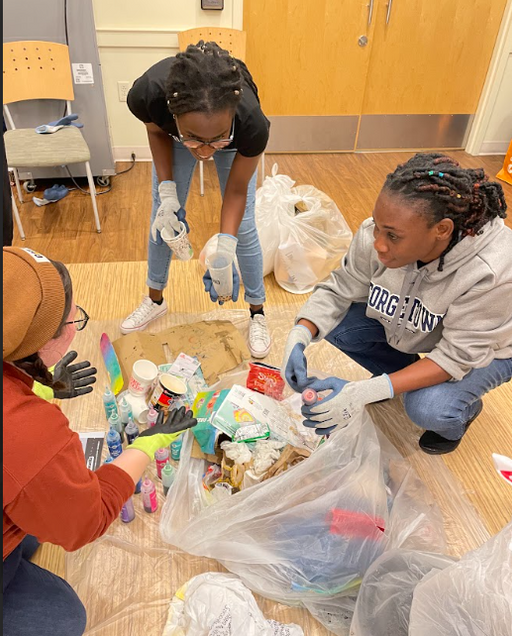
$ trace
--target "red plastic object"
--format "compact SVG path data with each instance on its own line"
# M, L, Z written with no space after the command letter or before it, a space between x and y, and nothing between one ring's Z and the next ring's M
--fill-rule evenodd
M285 383L281 376L278 368L260 363L249 363L250 370L247 379L246 386L250 389L278 400L282 400L285 387Z
M385 530L385 521L379 517L373 517L367 514L348 510L334 508L329 511L328 516L328 520L331 534L338 534L347 537L361 538L380 539Z

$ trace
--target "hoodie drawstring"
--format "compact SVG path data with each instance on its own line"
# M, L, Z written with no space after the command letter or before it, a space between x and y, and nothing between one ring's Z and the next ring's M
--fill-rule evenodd
M424 267L417 271L414 264L409 265L401 290L400 296L396 311L390 326L390 345L397 345L400 341L406 328L414 306L414 300L419 287L424 277L427 273L427 269ZM403 318L400 324L400 317L403 313Z

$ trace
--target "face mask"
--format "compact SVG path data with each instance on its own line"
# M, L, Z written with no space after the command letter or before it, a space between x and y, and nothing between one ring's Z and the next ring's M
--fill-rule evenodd
M44 363L48 367L52 367L63 358L75 336L76 332L76 328L74 324L66 324L64 327L60 336L51 340L39 350L39 354ZM71 309L66 322L72 323L75 317L77 310L74 301L72 303Z

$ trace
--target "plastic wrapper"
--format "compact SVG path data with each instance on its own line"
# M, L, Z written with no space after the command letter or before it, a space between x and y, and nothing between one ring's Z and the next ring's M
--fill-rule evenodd
M397 549L387 552L377 559L368 569L362 582L358 596L350 632L351 636L409 636L409 618L414 589L427 573L446 568L454 562L452 558L438 554Z
M414 593L410 616L410 636L512 636L512 523L509 523L501 532L479 548L461 558L459 562L439 572L426 577L417 587Z
M254 597L238 578L231 575L219 573L206 573L193 578L179 590L171 603L168 620L162 636L305 636L303 631L298 625L284 625L275 621L267 621L255 601Z
M292 293L306 293L312 290L315 284L326 278L339 264L347 250L352 239L352 232L333 200L324 193L310 185L294 186L295 182L289 176L277 174L277 164L273 165L272 176L266 177L256 196L256 222L263 254L264 276L274 271L276 280L280 286Z
M86 636L125 636L129 635L162 636L168 615L169 604L177 590L193 577L201 573L225 570L218 561L185 553L164 542L160 536L159 525L165 499L153 463L147 474L156 482L159 507L154 514L143 512L140 495L133 495L136 519L131 523L114 522L103 537L91 545L66 556L66 578L76 590L87 609L88 617ZM432 551L426 520L431 517L425 483L443 512L448 554L459 556L482 544L489 536L460 486L440 457L427 456L417 448L418 430L405 416L400 400L396 400L369 409L372 418L384 433L376 432L380 448L397 456L387 437L407 460L399 459L394 465L395 479L407 496L394 496L393 514L388 516L388 549L396 546ZM106 331L112 340L119 336L119 321L100 321L90 320L87 329L78 333L73 344L82 359L89 359L98 369L98 387L104 386L107 378L99 346L101 334ZM107 431L100 390L79 399L64 401L60 405L75 431ZM285 624L294 623L301 626L306 636L327 636L334 632L322 626L305 608L285 605L255 594L256 601L266 618ZM329 345L324 342L310 346L307 353L311 368L356 380L369 377L366 371ZM274 347L265 362L276 365L280 364L285 341L297 310L267 307L266 312ZM170 314L158 322L159 329L202 320L231 320L246 336L249 324L248 312L222 309L206 314ZM337 622L341 613L345 625L349 626L355 602L354 596L339 596L335 616ZM225 375L216 386L229 389L235 383L244 384L249 369L243 368ZM314 598L314 609L326 624L333 620L331 599ZM416 517L417 532L412 532L400 523L402 507L405 516ZM183 513L186 519L193 515L194 501L189 501ZM202 531L207 542L212 529L206 525ZM372 433L372 457L377 457L377 447ZM201 502L196 502L198 513L202 510ZM309 600L304 598L303 605L308 606Z

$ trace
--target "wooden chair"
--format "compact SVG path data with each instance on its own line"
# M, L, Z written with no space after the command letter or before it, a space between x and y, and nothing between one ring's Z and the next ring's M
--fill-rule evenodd
M207 42L211 41L215 42L224 49L229 51L232 56L245 62L246 52L246 32L240 30L216 27L200 27L179 32L178 36L179 50L184 51L190 44L196 44L201 40ZM199 160L200 182L200 194L204 197L204 163ZM265 156L263 152L261 159L262 180L264 179L265 171Z
M20 101L43 99L53 99L66 101L67 114L71 114L71 102L74 98L73 86L68 46L61 44L42 41L20 41L3 44L3 98L4 110L10 129L4 134L8 166L14 173L19 200L23 202L18 171L19 168L36 168L62 166L78 163L85 163L97 233L101 232L94 181L90 165L90 150L79 129L73 126L67 126L52 134L37 134L34 129L18 129L15 125L8 104ZM14 207L15 217L22 236L24 235L17 208ZM38 125L46 122L34 122Z

